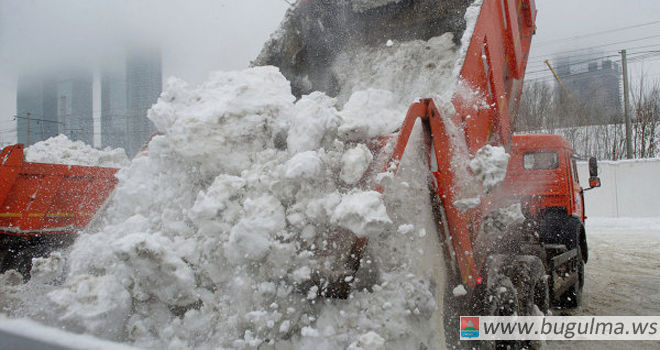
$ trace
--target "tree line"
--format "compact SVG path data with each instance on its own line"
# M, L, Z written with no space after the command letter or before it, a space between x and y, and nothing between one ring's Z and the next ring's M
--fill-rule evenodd
M549 133L563 135L573 146L576 153L585 156L593 156L605 160L617 160L626 158L625 124L623 114L623 106L617 108L607 107L600 98L577 98L568 91L560 89L545 82L527 82L523 90L517 112L513 114L512 127L516 133ZM660 85L656 82L648 86L643 78L631 92L630 101L630 112L632 123L632 140L633 158L651 158L660 157L660 145L658 140L660 135Z

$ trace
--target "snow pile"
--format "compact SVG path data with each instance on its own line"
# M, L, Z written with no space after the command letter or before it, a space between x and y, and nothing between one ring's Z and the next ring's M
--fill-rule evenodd
M316 92L295 103L286 79L274 67L260 67L239 72L217 73L197 88L173 78L148 116L163 134L153 138L146 152L117 174L120 181L96 231L80 235L64 263L58 254L35 264L35 278L26 285L4 288L8 300L20 294L31 296L24 303L16 302L10 314L35 318L62 328L148 348L254 348L268 343L280 348L351 349L402 348L437 347L441 340L438 303L444 287L441 248L437 240L428 192L428 170L421 140L412 140L398 177L381 193L372 191L375 174L369 173L373 147L355 135L380 135L393 132L378 123L361 124L363 115L350 108L338 112L335 100ZM355 95L364 103L363 108L377 115L393 115L387 103L360 97L387 94L373 91ZM353 271L357 252L351 250L354 235L370 239L356 275ZM324 298L349 286L352 291L347 299Z
M447 33L426 41L418 40L403 42L394 42L390 45L385 44L379 47L369 47L361 46L341 53L333 64L332 69L336 76L341 89L338 95L339 102L346 102L354 92L370 88L389 90L395 93L396 102L406 106L420 98L436 97L441 101L448 101L453 93L456 82L455 77L459 75L454 72L454 66L457 60L457 49L453 41L453 34Z
M474 31L483 5L483 0L474 0L472 4L467 8L464 17L466 24L465 30L461 38L461 42L459 51L457 55L457 60L454 66L454 75L458 76L465 60Z
M403 0L352 0L351 3L353 11L358 12L362 12L379 7L402 1Z
M64 134L59 135L34 144L26 149L25 154L25 160L29 162L92 166L109 167L113 167L118 168L127 166L129 161L123 149L119 148L115 149L107 148L100 150L95 149L81 141L71 141Z

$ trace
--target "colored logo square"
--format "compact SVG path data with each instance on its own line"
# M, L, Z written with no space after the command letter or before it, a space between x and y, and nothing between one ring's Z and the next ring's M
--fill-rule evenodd
M475 338L479 337L479 317L471 316L461 316L460 323L460 334L461 338Z

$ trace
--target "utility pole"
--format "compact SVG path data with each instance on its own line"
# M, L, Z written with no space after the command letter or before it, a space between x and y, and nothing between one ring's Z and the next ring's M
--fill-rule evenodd
M623 82L624 104L624 112L626 132L626 149L627 159L632 159L633 157L632 143L631 120L629 106L629 87L627 67L627 53L625 49L621 51L622 60Z
M28 111L27 116L27 132L26 143L26 147L29 147L30 145L30 114Z

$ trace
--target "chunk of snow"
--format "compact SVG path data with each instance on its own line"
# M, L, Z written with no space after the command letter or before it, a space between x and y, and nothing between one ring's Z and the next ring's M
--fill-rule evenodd
M356 184L364 175L373 160L373 156L370 151L365 145L361 143L350 149L345 152L342 157L342 167L340 175L341 180L348 184Z
M374 350L381 349L385 344L385 339L383 338L377 333L373 331L366 332L368 333L363 334L354 342L349 345L348 350Z
M319 337L320 335L319 331L318 330L311 327L303 327L301 330L301 335L304 337Z
M458 297L463 296L467 294L467 289L466 291L465 287L461 284L454 288L452 292L455 297Z
M358 91L351 95L340 114L342 118L342 123L338 129L339 136L347 140L356 141L364 140L380 136L386 136L391 134L399 128L405 116L405 110L400 107L395 95L391 91L370 88L369 89Z
M338 113L335 108L336 100L325 95L319 92L315 92L311 94L304 96L295 104L294 114L291 127L288 132L287 143L289 152L294 154L300 152L315 150L336 137L338 127L341 121Z
M405 235L410 233L413 232L414 228L415 228L414 225L410 224L403 224L405 225L400 225L398 228L398 232L401 234Z
M453 204L456 208L457 209L463 211L477 207L481 202L481 198L480 197L476 197L474 198L467 198L455 200Z
M484 190L488 192L505 179L509 157L504 148L500 146L485 145L475 154L474 159L470 161L470 167L474 174L482 183Z
M285 174L286 178L291 179L303 178L308 179L312 179L320 175L321 167L321 160L315 151L308 151L306 152L299 153L292 157L285 165L286 170Z
M393 224L388 216L380 193L373 191L366 191L352 193L344 196L332 215L332 219L334 223L353 232L359 237L364 237L376 235L384 231L388 224Z

